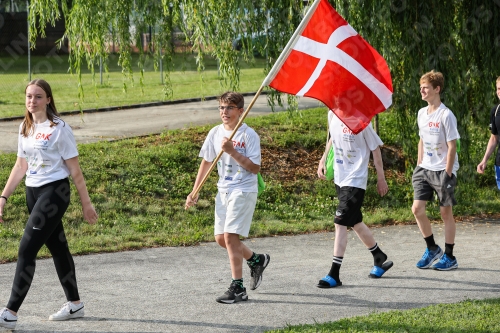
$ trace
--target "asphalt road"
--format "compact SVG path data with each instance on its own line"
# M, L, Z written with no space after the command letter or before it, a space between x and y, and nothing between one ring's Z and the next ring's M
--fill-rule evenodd
M157 133L170 129L175 129L192 126L220 122L219 112L217 108L218 104L217 100L208 100L201 102L191 102L149 107L125 109L121 110L67 115L62 115L62 119L71 125L77 143L89 143L104 140L113 140ZM22 120L16 119L9 121L0 121L0 133L3 139L0 151L7 152L17 152L17 134ZM271 108L267 105L267 96L260 95L247 116L251 117L268 114L272 112ZM299 108L303 109L322 106L317 100L302 97L299 101ZM245 96L245 107L250 104L253 96ZM285 108L277 107L276 112L285 110Z
M331 289L320 289L314 286L329 270L334 242L332 233L247 239L246 244L256 251L270 253L271 261L265 272L261 286L255 291L248 290L249 301L230 305L217 303L214 299L227 289L231 276L226 252L213 242L190 247L142 249L138 251L80 256L75 257L80 294L85 304L85 318L62 322L49 322L48 316L59 309L65 299L51 259L39 260L33 285L19 312L18 331L23 332L260 332L289 325L330 321L352 316L369 314L374 312L415 308L441 303L450 303L470 299L500 297L500 253L497 249L500 233L500 221L458 222L455 252L459 265L459 269L446 272L416 269L415 264L423 253L425 245L416 225L389 226L372 229L379 244L395 265L380 279L371 279L367 277L373 264L371 255L351 230L348 245L341 271L343 286ZM0 299L5 304L9 296L15 264L0 265ZM444 236L441 223L433 226L437 243L444 247ZM245 264L243 277L249 280L249 271ZM387 331L396 331L396 327L387 327Z

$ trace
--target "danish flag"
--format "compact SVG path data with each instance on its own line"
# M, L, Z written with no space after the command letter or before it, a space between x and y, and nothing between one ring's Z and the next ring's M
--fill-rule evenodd
M392 97L393 89L390 71L384 58L355 31L334 9L326 0L316 0L311 7L264 81L264 85L268 85L277 90L294 95L311 97L320 100L335 113L354 134L361 132L370 122L373 116L387 109L392 103Z

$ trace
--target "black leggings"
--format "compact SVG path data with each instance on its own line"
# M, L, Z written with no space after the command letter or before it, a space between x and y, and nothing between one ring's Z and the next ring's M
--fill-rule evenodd
M30 215L20 244L16 269L13 285L7 308L13 311L17 312L23 302L32 283L36 264L36 257L41 247L45 244L51 253L59 279L68 301L75 301L80 300L77 287L74 262L69 250L62 222L62 218L70 203L70 188L68 178L37 187L26 187L26 200Z

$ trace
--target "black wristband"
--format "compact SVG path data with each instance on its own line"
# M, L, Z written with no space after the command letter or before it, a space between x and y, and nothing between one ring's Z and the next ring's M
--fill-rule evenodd
M7 203L8 198L4 196L0 196L0 198L4 198Z

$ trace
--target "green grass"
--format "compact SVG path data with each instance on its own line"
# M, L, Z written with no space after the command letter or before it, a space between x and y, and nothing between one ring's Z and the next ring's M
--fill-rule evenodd
M191 191L200 161L198 154L202 142L212 125L169 131L157 135L111 142L101 142L79 146L81 164L92 200L100 215L99 223L92 227L82 220L80 203L74 188L72 202L65 217L65 226L72 252L78 254L116 251L146 247L191 245L206 241L213 241L213 199L216 189L216 172L212 175L202 189L199 204L186 212L183 207L186 196ZM247 123L260 133L263 150L262 173L268 188L259 198L250 235L256 237L333 230L333 217L337 201L333 184L316 179L316 167L324 147L324 134L326 130L326 109L320 108L296 113L279 113L247 119ZM382 199L376 192L376 175L372 169L365 198L364 219L367 224L377 224L414 221L410 210L413 192L410 183L402 176L388 178L390 193ZM489 174L478 178L479 187L459 182L455 214L464 216L499 212L500 202L493 177ZM4 215L6 222L0 226L0 261L11 261L17 259L17 249L27 216L23 182L9 200ZM0 179L7 179L16 158L15 154L0 154ZM434 201L428 208L429 215L439 219L439 208ZM385 167L389 173L397 169L397 162L388 160ZM299 158L304 159L297 165L286 164ZM48 252L44 249L39 256L47 258ZM307 163L311 164L309 170L301 170Z
M423 308L404 311L393 311L343 319L333 322L321 324L290 326L283 329L268 331L268 333L333 333L337 332L348 333L363 333L367 332L374 333L491 333L500 332L500 299L491 299L474 301L469 300L454 304L445 304L435 305Z
M32 79L43 78L51 85L56 100L56 104L60 112L84 109L93 109L114 106L122 106L167 100L161 80L160 72L155 67L152 59L148 58L144 67L143 85L139 84L141 79L138 66L134 66L133 80L126 79L117 65L116 55L110 55L109 72L103 74L103 82L101 86L98 66L94 79L89 70L83 70L82 83L84 91L83 103L78 96L78 77L68 72L69 65L67 56L47 57L32 57ZM194 55L188 54L176 54L173 60L170 76L173 91L170 100L175 100L219 95L229 88L219 79L216 61L208 56L205 60L205 70L199 74ZM24 101L24 90L28 81L27 58L14 59L6 57L0 57L0 74L2 78L0 82L0 118L24 115L25 110ZM253 64L241 60L240 85L238 91L243 92L250 92L257 91L264 79L264 59L255 58ZM133 55L133 64L137 64L139 56Z

